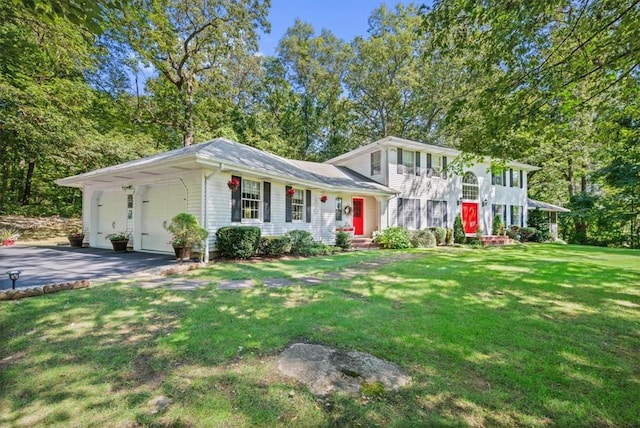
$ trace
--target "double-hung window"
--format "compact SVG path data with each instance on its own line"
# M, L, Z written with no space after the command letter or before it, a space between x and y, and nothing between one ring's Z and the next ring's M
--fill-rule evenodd
M246 179L242 179L242 194L241 198L242 214L242 220L260 220L261 188L261 183L259 182Z
M398 198L397 217L397 226L409 229L421 229L421 219L420 200L418 199Z
M338 221L342 221L342 219L343 201L341 197L336 197L335 202L335 220Z
M447 227L447 201L441 201L427 200L427 225L431 227Z
M380 174L381 172L381 151L378 150L378 151L371 153L370 157L371 165L371 176Z
M292 219L295 221L304 221L305 206L304 195L304 190L295 189L295 193L293 195L291 199L292 213Z

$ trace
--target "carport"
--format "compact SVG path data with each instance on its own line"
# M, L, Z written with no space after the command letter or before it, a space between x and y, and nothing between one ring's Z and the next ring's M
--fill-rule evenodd
M117 253L112 250L93 248L74 248L62 246L50 246L44 247L36 246L20 247L14 247L0 247L0 289L6 289L11 288L11 282L6 272L10 270L20 270L21 274L17 282L16 287L38 286L55 283L83 280L110 279L116 280L127 278L138 272L175 264L175 258L169 255L134 252Z

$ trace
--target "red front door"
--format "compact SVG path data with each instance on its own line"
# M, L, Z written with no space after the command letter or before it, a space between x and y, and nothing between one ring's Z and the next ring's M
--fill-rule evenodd
M353 198L353 219L354 235L364 235L364 211L363 207L364 203L363 199L359 198Z
M462 220L464 228L464 232L470 234L476 233L478 226L478 203L462 202Z

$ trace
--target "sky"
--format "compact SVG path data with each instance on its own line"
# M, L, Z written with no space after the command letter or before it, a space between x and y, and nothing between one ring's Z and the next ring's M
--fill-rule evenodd
M384 4L393 10L398 3L407 4L415 3L419 5L432 2L423 0L276 0L272 0L271 8L268 19L271 24L271 34L261 34L259 42L259 51L264 55L269 56L274 55L279 41L284 35L287 29L292 26L297 18L312 25L317 35L324 28L330 30L334 35L348 42L359 35L366 36L368 27L368 18L373 10Z

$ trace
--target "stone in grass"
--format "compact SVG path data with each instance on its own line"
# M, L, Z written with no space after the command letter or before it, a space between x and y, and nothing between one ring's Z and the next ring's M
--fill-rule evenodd
M157 414L161 413L165 411L169 405L173 403L173 400L163 395L157 396L149 400L148 404L151 412L151 414Z
M298 343L291 346L282 353L278 360L278 368L283 374L295 378L309 387L312 393L319 396L323 396L336 392L342 392L356 396L362 394L363 384L366 391L370 385L380 384L382 388L374 388L378 390L387 391L395 390L409 385L411 378L396 365L390 362L379 359L370 354L356 351L343 352L321 345Z

